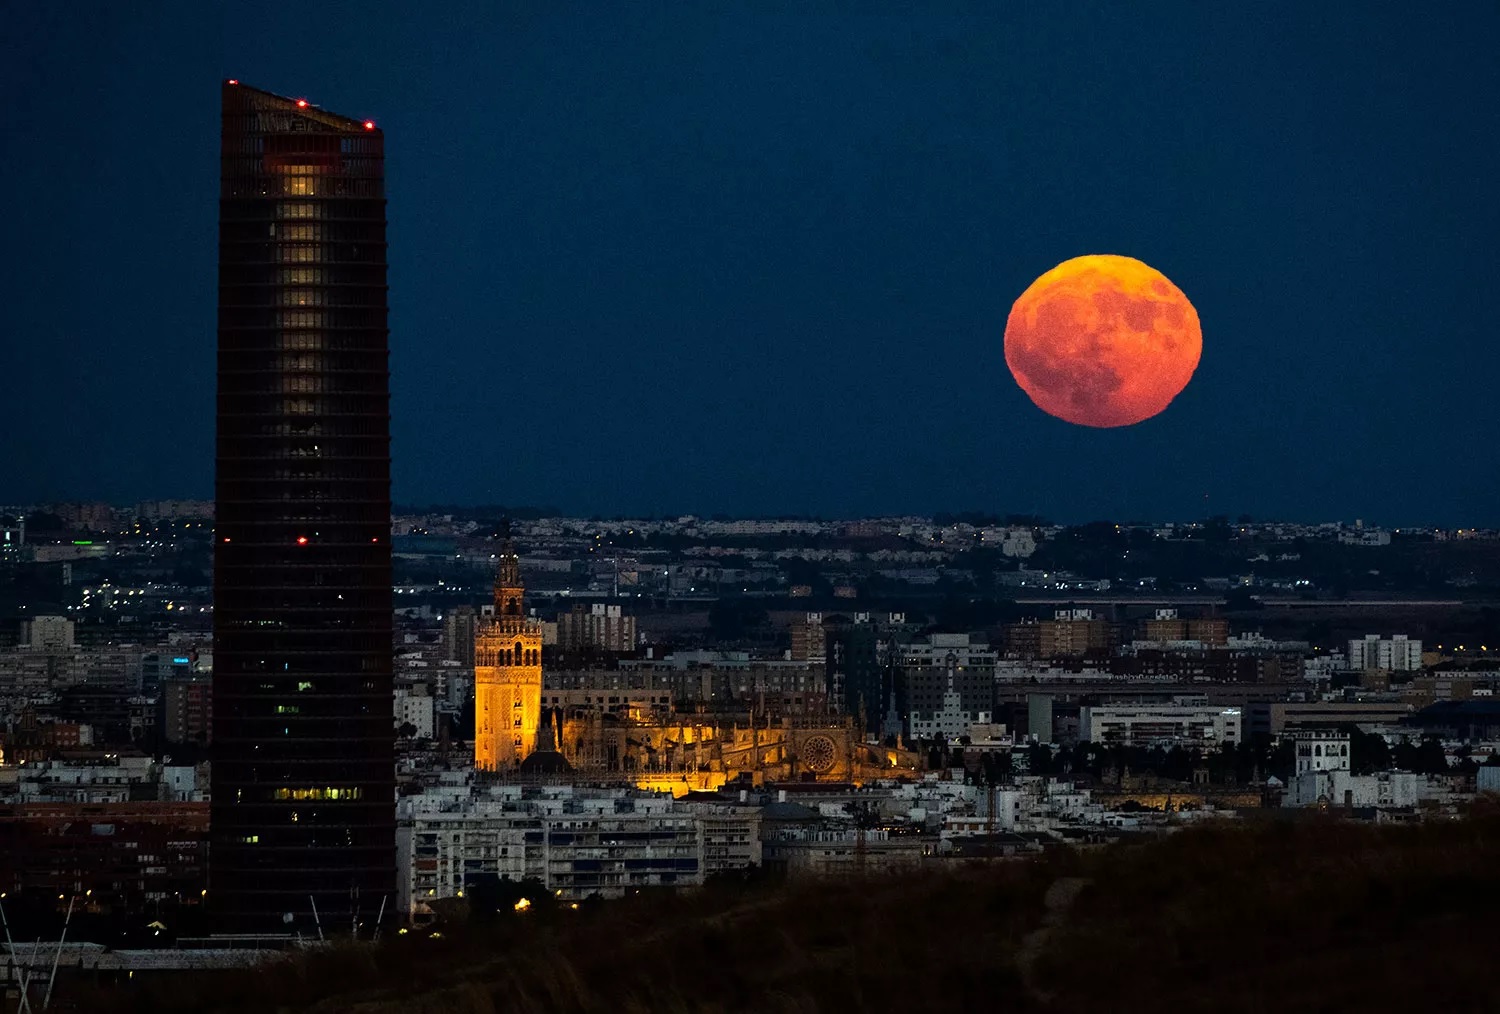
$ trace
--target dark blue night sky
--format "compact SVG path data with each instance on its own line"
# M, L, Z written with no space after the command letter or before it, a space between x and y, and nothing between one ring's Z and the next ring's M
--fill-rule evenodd
M1034 512L1062 520L1235 515L1500 525L1495 297L1500 223L1500 9L1494 4L1064 4L904 5L889 15L792 13L855 6L523 5L322 4L8 4L0 39L0 183L8 264L0 274L0 502L212 495L219 80L226 76L380 123L388 139L395 498L402 503L547 503L578 513L873 514L959 509ZM1001 340L1010 303L1041 272L1088 252L1128 253L1162 270L1196 303L1205 352L1195 380L1161 417L1118 431L1075 428L1039 412L1007 374Z

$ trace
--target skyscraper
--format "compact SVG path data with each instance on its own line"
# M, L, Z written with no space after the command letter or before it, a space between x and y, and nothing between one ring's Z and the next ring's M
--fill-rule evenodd
M395 906L394 776L389 421L383 137L375 125L230 81L222 86L222 159L220 215L212 809L209 903L230 930L310 928L315 908L323 926L342 931Z

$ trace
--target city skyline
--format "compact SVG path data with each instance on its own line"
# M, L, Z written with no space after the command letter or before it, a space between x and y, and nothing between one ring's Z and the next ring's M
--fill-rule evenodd
M994 991L1019 1011L1246 1002L1335 1009L1500 994L1480 960L1500 836L1500 477L1473 461L1500 433L1485 397L1500 356L1485 330L1499 199L1489 181L1500 111L1465 99L1500 89L1500 8L1360 9L1075 6L1037 9L466 7L166 3L137 9L27 7L0 41L0 134L21 156L0 160L12 250L0 422L12 435L0 484L0 994L23 1010L259 1010L940 1009ZM934 913L966 933L922 932Z
M247 17L234 5L217 12L20 12L4 127L21 151L60 152L68 126L87 119L129 160L8 159L4 170L17 239L28 251L3 321L17 341L0 392L0 424L26 435L0 477L11 500L208 496L212 476L211 413L213 196L207 80L236 76L399 127L414 143L392 166L399 295L393 307L395 499L407 502L543 502L582 514L895 514L978 508L1058 517L1359 516L1386 524L1495 524L1500 480L1471 468L1469 447L1494 442L1499 422L1461 406L1481 403L1497 356L1482 332L1496 196L1483 184L1498 113L1453 99L1495 90L1496 13L1464 4L1428 18L1392 8L1369 11L1356 23L1293 7L1218 15L1177 7L1129 17L1091 6L1065 24L1040 10L983 17L819 18L685 14L668 24L626 13L469 16L441 24L398 8L351 25L319 5ZM1203 316L1204 358L1193 383L1161 417L1115 433L1082 432L1039 415L1005 373L1002 340L1007 308L1040 271L1086 251L1139 256L1180 284ZM133 141L139 109L167 114L174 125L145 147ZM1389 470L1428 473L1435 482L1374 481ZM503 423L515 438L503 451L483 436ZM173 300L154 298L170 263ZM494 382L514 376L502 413Z

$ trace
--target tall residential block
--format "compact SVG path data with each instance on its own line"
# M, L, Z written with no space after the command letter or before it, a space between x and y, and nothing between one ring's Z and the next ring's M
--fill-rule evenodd
M1421 670L1422 641L1408 638L1405 634L1396 634L1386 640L1375 634L1370 634L1361 639L1350 639L1348 648L1349 668L1353 670L1381 670L1402 671Z
M887 667L882 663L878 628L866 612L851 617L838 614L826 616L822 621L826 686L830 701L845 714L863 720L862 732L876 732L890 703Z
M637 629L635 617L624 614L621 606L601 603L575 605L571 611L559 613L557 619L557 643L563 651L589 650L623 653L636 649Z
M794 619L790 625L790 660L795 661L826 662L827 641L823 623L823 614L818 612L807 612L802 619Z
M313 932L314 918L327 931L347 932L396 907L386 226L382 134L371 122L330 113L312 104L228 81L223 84L219 273L211 866L208 902L226 930Z
M1207 617L1185 618L1179 616L1177 609L1157 609L1154 618L1143 620L1139 626L1144 640L1160 642L1173 641L1197 641L1209 646L1222 646L1227 643L1228 631L1228 621L1221 617Z
M441 649L445 660L456 662L468 667L473 667L474 660L476 612L472 606L459 606L449 611L443 618L443 626L441 638Z
M1063 609L1055 611L1053 619L1039 622L1039 654L1043 659L1084 655L1091 652L1107 651L1117 643L1117 632L1113 624L1096 616L1088 609Z

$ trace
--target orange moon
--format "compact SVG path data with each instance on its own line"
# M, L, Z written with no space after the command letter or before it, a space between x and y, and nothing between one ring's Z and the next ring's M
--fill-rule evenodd
M1185 388L1200 361L1202 337L1198 314L1183 292L1157 270L1134 258L1115 255L1086 255L1066 261L1042 275L1016 300L1007 322L1004 341L1006 362L1015 380L1040 409L1067 422L1092 427L1126 427L1157 415Z

